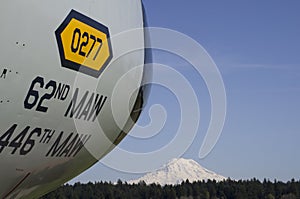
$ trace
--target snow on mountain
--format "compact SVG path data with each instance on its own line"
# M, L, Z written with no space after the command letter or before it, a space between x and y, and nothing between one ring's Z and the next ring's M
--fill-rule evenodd
M189 180L189 182L199 181L205 180L205 181L209 179L212 180L221 181L225 179L227 179L226 178L213 172L206 169L200 165L195 161L191 159L185 159L182 158L178 159L174 159L172 160L161 168L153 172L147 174L140 178L136 180L134 180L128 181L129 184L138 183L143 180L146 184L150 184L154 183L162 185L170 184L175 185L175 184L179 184L183 181Z

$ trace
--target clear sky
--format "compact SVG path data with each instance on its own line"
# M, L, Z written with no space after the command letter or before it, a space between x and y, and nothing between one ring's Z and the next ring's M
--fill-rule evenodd
M253 0L249 1L213 1L191 0L186 1L178 0L144 0L149 26L169 28L185 34L194 39L206 49L220 70L226 90L227 100L227 113L225 125L220 138L211 153L202 160L198 156L200 147L203 141L210 117L210 99L202 78L183 60L173 55L160 51L154 51L154 62L171 66L185 76L192 85L197 94L201 111L200 128L192 144L184 154L183 158L192 158L207 168L232 179L266 178L286 181L292 178L299 179L300 175L300 36L300 2L295 0L287 1L272 0L264 1ZM177 128L180 118L180 111L176 110L178 102L169 91L158 86L153 86L148 105L161 104L168 114L164 128L155 136L150 139L139 139L128 136L119 147L135 152L147 152L158 149L169 142ZM122 172L109 168L101 163L99 163L72 181L80 181L84 182L106 180L115 181L119 178L125 180L136 178L141 175ZM148 109L142 115L140 124L149 122ZM154 76L165 75L158 71L154 72ZM118 164L122 165L121 157Z

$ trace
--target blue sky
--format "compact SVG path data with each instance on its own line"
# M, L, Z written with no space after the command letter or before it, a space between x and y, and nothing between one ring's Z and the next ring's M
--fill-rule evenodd
M210 117L210 105L209 96L202 78L183 60L166 52L154 51L154 62L171 66L181 73L189 80L196 92L201 110L201 118L199 131L191 146L182 157L193 159L209 169L228 177L235 179L263 178L276 179L285 181L294 178L299 179L300 173L300 160L299 156L300 148L300 22L300 1L282 1L276 0L270 1L233 1L171 0L156 1L152 0L144 0L149 26L169 28L184 33L198 42L206 49L220 70L225 85L227 97L227 115L223 131L217 144L211 153L203 159L199 159L198 154ZM150 151L160 147L169 142L178 126L180 112L176 109L178 103L170 91L154 85L149 101L150 105L158 103L165 107L168 114L165 126L160 133L152 139L146 140L141 140L130 137L126 138L120 146L128 150L139 152ZM115 181L119 178L125 181L141 175L120 172L109 168L100 163L72 181L93 181L108 180ZM146 110L139 123L148 123L149 119Z

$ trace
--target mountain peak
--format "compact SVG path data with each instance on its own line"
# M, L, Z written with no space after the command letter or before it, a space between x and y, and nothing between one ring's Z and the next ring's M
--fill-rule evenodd
M176 158L171 160L161 168L153 172L148 173L142 177L136 180L129 181L128 183L137 183L143 180L146 184L150 184L154 183L162 185L171 184L176 185L174 184L179 184L183 181L189 180L190 182L206 180L210 179L211 180L222 181L226 178L211 171L205 168L200 165L195 161L191 159L186 159L182 158L176 159Z

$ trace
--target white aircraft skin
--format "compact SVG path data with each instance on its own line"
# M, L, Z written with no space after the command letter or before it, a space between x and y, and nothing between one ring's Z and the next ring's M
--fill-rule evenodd
M122 76L137 66L143 66L147 55L145 50L125 54L127 50L143 47L146 41L144 31L136 31L132 36L118 37L123 31L144 27L144 21L142 5L140 0L28 0L3 0L0 9L0 155L0 198L36 198L55 189L87 169L112 150L133 126L129 119L127 112L131 112L134 120L138 118L143 101L143 90L135 91L141 86L144 75L144 67L139 68L125 77L125 84L118 85L118 90L113 90Z

